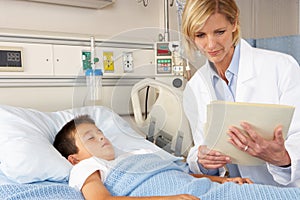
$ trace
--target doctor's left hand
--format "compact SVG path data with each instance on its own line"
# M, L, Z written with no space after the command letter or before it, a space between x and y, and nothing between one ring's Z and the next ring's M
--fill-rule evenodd
M283 166L290 165L291 161L290 157L284 145L284 140L282 130L282 126L275 127L273 134L274 136L272 140L267 140L260 136L252 127L249 123L243 122L242 121L241 125L244 130L248 135L243 134L238 128L233 126L229 127L228 134L230 137L229 142L237 148L242 151L244 151L250 155L261 159L271 164L278 166Z

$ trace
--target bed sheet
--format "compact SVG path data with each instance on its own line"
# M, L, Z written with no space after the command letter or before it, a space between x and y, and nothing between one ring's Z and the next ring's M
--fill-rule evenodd
M5 174L0 170L0 199L3 200L20 200L20 199L24 200L28 199L29 200L39 200L43 199L60 200L65 199L80 200L84 199L81 193L70 187L69 187L67 182L57 182L45 181L27 184L21 184L7 178Z
M17 183L13 181L6 177L6 176L0 169L0 185L8 184L12 184Z
M42 200L40 199L63 200L71 199L74 200L84 200L84 199L80 191L78 191L73 188L69 187L67 183L57 183L53 182L43 181L43 182L27 184L20 184L16 183L12 184L6 184L0 185L0 199L3 200Z

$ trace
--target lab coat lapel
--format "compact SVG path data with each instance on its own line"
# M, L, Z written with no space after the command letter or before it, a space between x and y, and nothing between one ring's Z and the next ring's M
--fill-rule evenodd
M245 101L249 101L255 92L255 83L256 75L253 56L253 49L246 41L242 40L241 41L240 56L239 65L239 69L237 82L236 97L236 101L241 101L241 102Z
M207 95L207 99L208 98L206 102L210 102L214 100L218 100L217 99L212 83L211 78L211 73L209 64L208 59L205 64L204 69L202 69L202 73L201 75L205 85L206 85L206 92L210 95Z

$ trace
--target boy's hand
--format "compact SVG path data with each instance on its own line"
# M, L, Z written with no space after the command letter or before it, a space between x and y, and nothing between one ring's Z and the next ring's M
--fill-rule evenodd
M197 178L209 178L211 181L220 183L233 182L238 184L242 184L246 183L251 184L254 182L248 178L243 178L239 177L231 178L215 176L206 175L202 174L189 174Z
M180 195L170 196L166 197L162 197L162 199L167 200L200 200L199 198L188 194L182 194Z
M253 184L253 181L252 181L248 178L234 177L236 178L227 178L225 177L221 179L220 182L220 183L233 182L239 184L245 184L243 183Z

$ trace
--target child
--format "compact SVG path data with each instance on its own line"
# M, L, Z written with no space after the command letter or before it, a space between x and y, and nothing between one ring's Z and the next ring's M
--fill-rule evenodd
M113 161L115 158L115 154L114 149L111 143L103 134L101 130L97 128L94 121L87 115L82 115L68 122L58 133L55 138L54 147L73 165L77 165L81 161L83 161L81 166L92 164L94 160L88 160L96 157L99 164L99 170L96 170L89 175L86 180L77 184L77 180L80 181L80 178L75 177L78 170L74 167L70 175L70 185L74 187L79 184L82 185L81 190L86 199L103 199L107 200L111 196L109 192L102 183L109 171L109 167L105 167L110 163L108 161ZM151 198L147 197L140 199L175 199L199 199L190 195L178 195L174 196L155 197ZM129 197L124 197L124 199L132 199Z
M175 190L179 187L195 182L197 192L193 191L190 193L199 196L207 194L213 188L217 188L219 184L210 182L207 178L203 178L196 183L195 178L187 174L178 164L165 161L153 154L141 154L141 152L134 152L130 155L126 154L115 157L114 148L109 140L105 137L100 129L96 127L95 122L87 115L83 115L77 117L66 124L58 133L55 138L54 146L68 161L74 165L70 175L69 185L80 190L86 199L105 199L105 200L117 198L124 199L171 199L189 199L193 200L199 198L191 195L183 189ZM230 178L214 177L213 181L221 183L231 181L239 183L253 183L248 178ZM144 182L151 181L157 177L160 179L154 181L153 187L144 186ZM127 196L144 196L144 194L148 197L124 197ZM163 188L156 188L162 182ZM189 190L191 186L182 187ZM139 170L147 170L140 173ZM177 181L181 183L176 185ZM163 175L168 172L167 176Z

